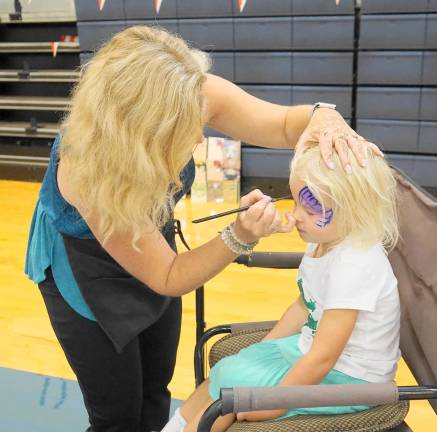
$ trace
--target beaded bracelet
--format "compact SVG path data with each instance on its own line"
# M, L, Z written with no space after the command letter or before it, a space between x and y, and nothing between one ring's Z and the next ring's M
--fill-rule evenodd
M230 250L236 254L241 255L251 255L254 247L259 243L257 241L250 243L246 243L239 239L234 230L233 223L224 228L221 234L221 238L225 244Z

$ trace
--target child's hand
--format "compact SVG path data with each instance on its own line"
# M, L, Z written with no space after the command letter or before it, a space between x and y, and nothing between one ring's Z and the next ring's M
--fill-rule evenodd
M294 227L296 223L296 219L294 217L291 212L287 211L285 213L285 218L287 219L287 223L286 224L282 224L278 230L276 232L286 233L287 232L291 232Z
M287 411L285 408L280 410L266 410L249 412L245 412L237 413L237 421L262 421L271 420L284 415Z

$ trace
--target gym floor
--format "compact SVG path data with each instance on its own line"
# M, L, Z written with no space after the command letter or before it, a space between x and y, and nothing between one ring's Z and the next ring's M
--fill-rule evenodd
M68 365L51 328L43 302L37 287L23 273L27 237L33 210L41 184L0 180L0 346L0 432L77 432L86 428L86 414L75 377ZM298 294L295 270L250 269L233 263L205 286L205 315L208 328L215 325L236 322L274 320L279 319L286 307ZM193 354L195 339L195 308L194 293L183 298L183 325L175 374L171 386L175 406L189 395L194 387ZM188 199L180 202L176 210L176 217L181 220L184 234L189 245L194 248L214 237L220 229L233 220L233 215L194 226L190 221L196 218L234 208L236 205L211 203L205 204L194 204ZM413 401L406 421L415 432L437 431L437 418L427 401ZM306 246L295 231L290 234L277 234L261 241L256 250L277 251L303 251ZM416 385L415 381L405 363L401 360L396 379L398 385ZM277 203L281 211L292 207L291 200ZM185 248L179 244L179 252Z

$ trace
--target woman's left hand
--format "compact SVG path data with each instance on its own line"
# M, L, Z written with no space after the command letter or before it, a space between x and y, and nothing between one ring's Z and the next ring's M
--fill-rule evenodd
M361 166L365 166L366 162L366 150L367 148L379 156L383 156L383 154L377 146L356 133L345 121L341 115L335 110L328 108L318 108L314 112L308 125L300 137L295 148L296 154L302 153L306 148L319 144L321 155L328 167L334 169L334 164L331 157L334 147L338 154L344 169L350 173L351 167L348 157L348 148L350 148Z
M253 422L258 421L262 421L271 420L279 417L285 414L288 411L284 409L282 410L267 410L247 412L243 412L237 413L237 421L251 421Z

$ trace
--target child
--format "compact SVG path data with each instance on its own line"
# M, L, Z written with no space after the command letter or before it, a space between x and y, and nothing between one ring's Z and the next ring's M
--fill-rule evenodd
M400 357L399 345L400 307L396 281L386 253L394 247L398 238L396 187L395 179L384 159L367 154L367 167L361 168L350 151L349 156L352 168L352 174L346 174L339 168L330 171L323 162L317 146L294 158L291 165L290 188L295 201L294 222L301 238L309 245L299 268L297 282L301 295L286 311L280 320L262 341L242 350L238 354L224 358L211 369L209 378L191 396L165 427L162 432L195 432L203 412L219 395L220 388L225 387L360 383L371 382L387 382L394 379L397 362ZM337 414L365 410L367 406L350 406L260 411L237 414L237 420L260 421L288 417L299 414ZM218 420L212 430L223 431L235 421L235 415L231 414ZM338 156L335 163L340 166Z

